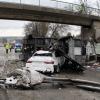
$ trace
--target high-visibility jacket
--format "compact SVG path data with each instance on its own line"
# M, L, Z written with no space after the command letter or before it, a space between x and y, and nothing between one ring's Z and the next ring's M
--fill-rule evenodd
M6 43L5 46L6 49L9 49L10 48L10 44L8 43Z
M12 46L13 45L9 44L9 48L12 48Z

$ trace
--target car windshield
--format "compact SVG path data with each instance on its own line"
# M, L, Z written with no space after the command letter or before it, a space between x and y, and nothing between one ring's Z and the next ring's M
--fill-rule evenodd
M52 53L40 53L42 54L35 53L34 56L48 56L52 57Z

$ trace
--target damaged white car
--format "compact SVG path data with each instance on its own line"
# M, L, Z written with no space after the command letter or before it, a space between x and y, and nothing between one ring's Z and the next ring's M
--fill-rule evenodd
M57 57L55 54L55 52L53 52L53 53L49 51L40 50L36 52L35 52L31 58L29 58L26 64L26 68L28 69L40 71L46 73L46 72L49 73L60 72L60 68L63 63L64 65L65 59L66 58L59 56L61 57Z

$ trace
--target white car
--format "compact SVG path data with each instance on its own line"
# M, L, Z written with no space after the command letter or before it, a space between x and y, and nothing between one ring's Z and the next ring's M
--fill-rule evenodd
M26 64L26 67L25 68L39 71L43 72L47 72L51 73L58 72L60 71L60 67L64 62L64 57L57 57L54 55L56 54L49 51L40 50L36 52L35 52L31 58L29 58Z

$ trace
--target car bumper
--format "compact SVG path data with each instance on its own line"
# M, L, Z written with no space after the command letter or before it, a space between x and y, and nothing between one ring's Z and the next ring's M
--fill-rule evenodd
M53 73L54 72L54 68L52 64L32 64L26 63L26 67L25 68L33 70L40 71L44 73Z

